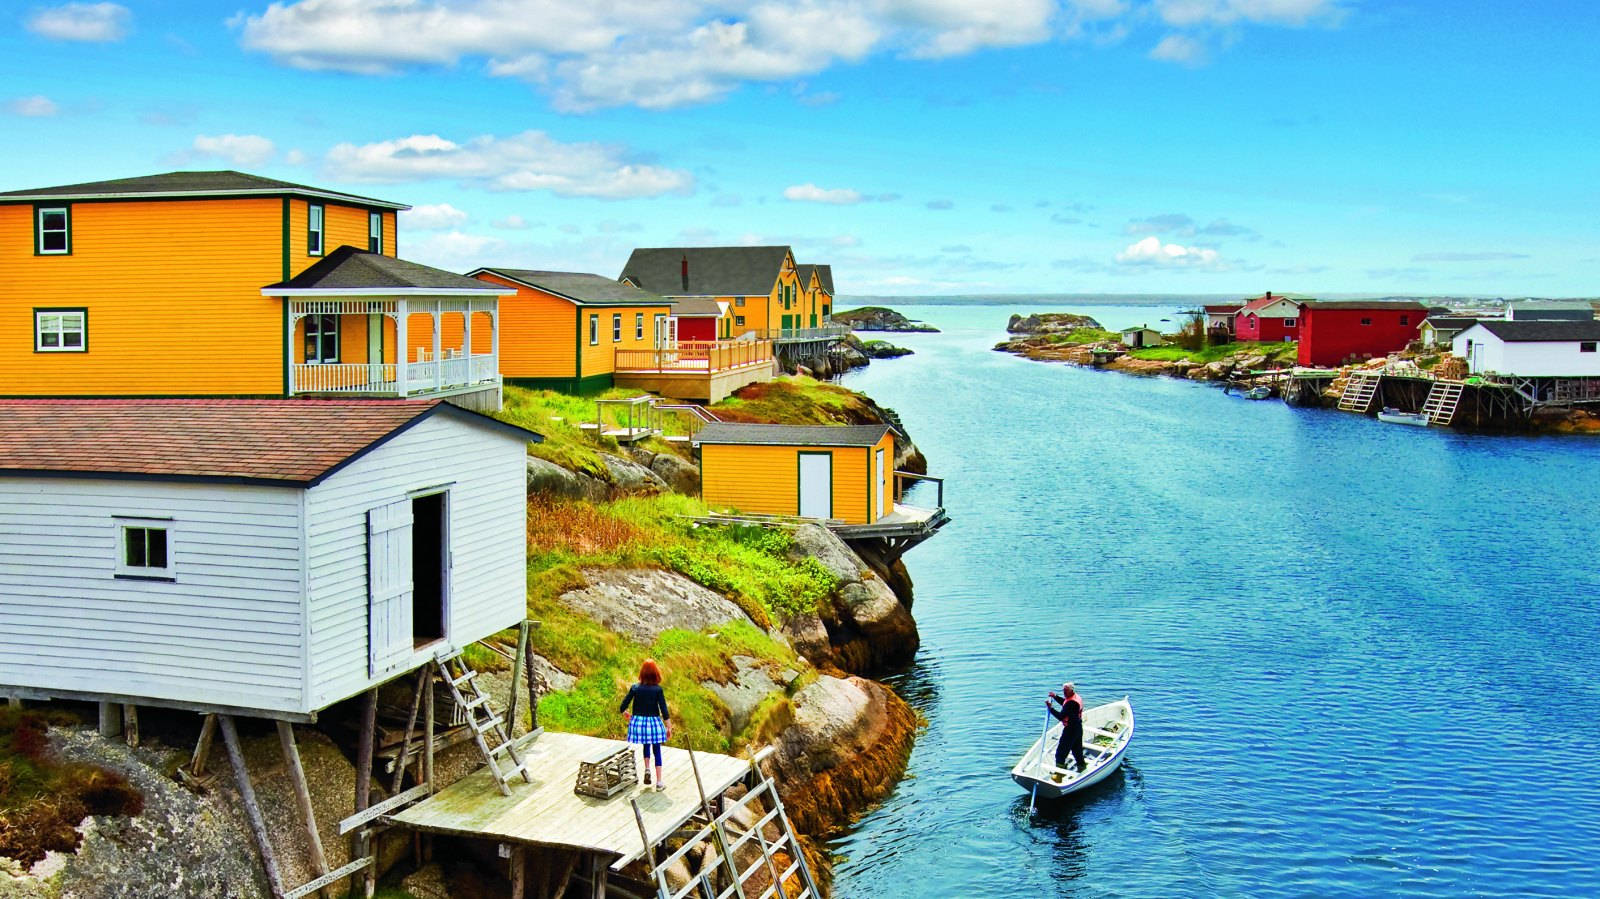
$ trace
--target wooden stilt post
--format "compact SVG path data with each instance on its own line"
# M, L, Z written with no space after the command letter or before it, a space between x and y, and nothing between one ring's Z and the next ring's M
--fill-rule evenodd
M433 670L431 666L424 670L424 719L423 736L424 740L423 763L423 780L428 785L430 794L435 793L434 770L435 738L435 694L433 680Z
M609 868L604 860L596 853L590 853L590 883L591 889L589 899L606 899L608 891Z
M122 706L123 724L123 732L126 745L137 748L140 744L140 736L138 720L138 709L136 705L126 704Z
M205 775L211 748L217 728L217 715L209 714L204 717L201 731L191 760L190 773L197 777Z
M429 670L425 666L418 670L410 712L400 753L396 761L391 790L391 795L399 794L404 783L404 775L420 708L422 694Z
M272 895L278 899L284 896L283 882L270 841L269 834L248 773L234 722L230 716L220 715L218 721L249 825L261 856Z
M371 784L376 724L377 690L372 688L365 695L358 746L355 792L355 813L365 811L370 805ZM356 831L352 838L351 859L367 857L371 853L369 830L363 828ZM364 895L370 899L375 892L374 871L375 866L369 866L363 875Z
M308 835L312 866L318 877L330 873L315 816L308 785L298 751L292 726L287 721L277 720L276 726L282 752L287 768L297 805ZM320 895L327 896L328 890L321 890Z
M553 882L553 888L549 899L563 899L573 879L574 872L579 860L579 854L575 852L569 854L563 867Z
M98 703L99 719L98 725L100 736L107 738L115 737L122 733L122 705L110 702L102 701Z
M519 844L512 847L510 855L510 865L511 899L525 899L527 872L526 848Z
M534 677L534 650L530 639L522 649L523 663L527 666L528 681L527 685L530 717L529 731L539 728L538 707L539 698L542 687L539 679ZM539 621L525 622L530 629L539 626Z
M511 663L513 669L506 714L508 736L515 737L519 721L518 714L519 697L528 648L529 636L529 622L525 620L519 624L517 647ZM528 675L531 679L531 668Z

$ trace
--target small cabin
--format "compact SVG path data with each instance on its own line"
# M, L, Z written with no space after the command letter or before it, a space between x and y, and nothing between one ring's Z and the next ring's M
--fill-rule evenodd
M525 619L525 447L539 435L441 401L276 399L272 400L0 400L0 677L0 695L106 701L301 721L313 720L319 711Z
M886 425L835 426L799 426L764 424L709 423L692 438L700 453L703 499L714 507L733 508L745 513L834 520L853 525L873 524L894 513L894 432Z
M1586 320L1481 320L1457 334L1452 341L1452 354L1467 360L1468 370L1473 374L1493 373L1529 377L1600 377L1600 321Z
M1130 348L1155 347L1165 345L1167 341L1158 330L1143 326L1123 329L1120 333L1121 343Z
M1479 321L1478 317L1441 315L1430 314L1419 327L1419 339L1425 347L1449 347L1457 334Z

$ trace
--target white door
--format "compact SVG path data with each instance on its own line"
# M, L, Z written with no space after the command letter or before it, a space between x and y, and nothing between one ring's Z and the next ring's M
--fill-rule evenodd
M799 516L814 518L832 518L832 456L828 453L800 453L799 458Z
M884 450L878 448L875 452L875 466L874 493L876 500L875 514L873 520L883 516L887 508L886 501L886 455Z
M408 499L368 510L369 622L369 674L375 677L399 669L412 654L413 581L412 502Z

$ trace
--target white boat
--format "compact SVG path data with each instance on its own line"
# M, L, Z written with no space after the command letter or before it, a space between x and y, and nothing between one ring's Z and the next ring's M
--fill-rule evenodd
M1421 412L1404 412L1392 407L1385 407L1376 417L1381 421L1423 427L1430 426L1430 421L1428 415Z
M1272 397L1271 388L1266 386L1257 386L1249 389L1243 394L1247 399L1256 400L1263 400Z
M1135 725L1133 712L1128 697L1089 709L1084 714L1084 752L1086 765L1082 772L1076 770L1069 755L1067 769L1055 768L1053 756L1063 728L1058 722L1025 753L1011 772L1012 779L1027 792L1033 793L1037 787L1037 798L1054 799L1084 789L1107 778L1120 766L1133 735Z

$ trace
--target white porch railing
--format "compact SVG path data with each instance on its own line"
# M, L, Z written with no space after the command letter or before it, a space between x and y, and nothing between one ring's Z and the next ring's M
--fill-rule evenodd
M380 395L403 397L478 385L489 385L499 382L498 354L476 354L437 361L421 361L406 363L401 382L401 366L394 363L295 364L292 368L291 393L336 393Z
M332 364L297 364L293 366L293 381L290 392L297 393L397 393L396 378L396 365L392 363L336 363Z

